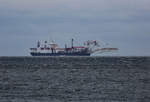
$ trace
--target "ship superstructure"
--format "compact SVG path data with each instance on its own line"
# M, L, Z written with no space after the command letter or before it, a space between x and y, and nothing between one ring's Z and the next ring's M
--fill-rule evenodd
M110 51L119 50L116 48L101 48L99 44L96 40L92 41L94 40L89 40L85 42L84 42L83 46L74 46L74 39L71 39L71 47L67 47L66 43L65 46L65 48L59 48L57 44L53 41L52 40L49 44L46 40L43 45L42 43L41 45L41 43L39 40L37 43L37 47L35 48L30 48L30 54L33 56L89 56L93 53L97 52L101 53L102 52Z

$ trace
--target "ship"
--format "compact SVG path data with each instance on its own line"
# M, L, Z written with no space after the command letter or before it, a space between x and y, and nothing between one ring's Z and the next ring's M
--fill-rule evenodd
M69 47L68 48L66 43L64 48L62 48L58 47L58 43L57 45L53 40L51 42L45 41L44 40L44 44L40 44L42 43L39 41L37 43L37 47L35 48L30 48L30 54L33 56L91 56L91 54L99 52L97 53L100 53L114 51L118 50L118 48L102 47L100 45L98 42L99 41L93 40L89 40L85 42L84 42L82 46L74 46L74 39L71 39L71 46Z

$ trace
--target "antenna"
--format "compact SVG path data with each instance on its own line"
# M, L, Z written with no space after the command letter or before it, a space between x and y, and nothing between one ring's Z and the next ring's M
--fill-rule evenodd
M53 34L49 32L50 34L49 40L51 41L55 40L53 38Z
M40 46L40 41L38 41L37 44L37 48L41 47Z

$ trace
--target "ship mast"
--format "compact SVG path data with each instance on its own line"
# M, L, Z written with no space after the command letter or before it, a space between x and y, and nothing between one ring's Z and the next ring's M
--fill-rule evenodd
M73 47L73 43L74 39L72 37L71 43L72 49Z

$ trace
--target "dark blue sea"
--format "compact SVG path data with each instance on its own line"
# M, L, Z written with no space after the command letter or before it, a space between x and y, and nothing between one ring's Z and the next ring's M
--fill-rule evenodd
M150 57L0 57L0 102L150 102Z

